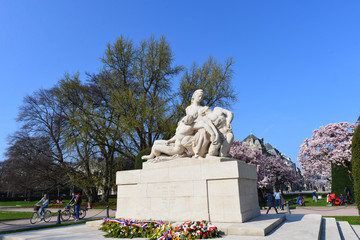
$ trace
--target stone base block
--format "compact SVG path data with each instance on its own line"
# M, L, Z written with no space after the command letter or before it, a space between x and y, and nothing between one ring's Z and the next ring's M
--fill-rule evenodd
M235 159L229 158L212 157L204 159L184 158L176 159L154 163L145 163L142 170L121 171L117 172L116 181L118 189L116 217L120 217L136 219L156 219L170 221L203 220L228 223L244 222L257 216L260 215L256 183L257 179L256 167Z
M244 223L221 223L213 222L214 225L218 227L219 231L223 232L225 235L229 235L252 236L265 236L286 220L286 215L283 214L279 215L270 214L268 215L261 215L248 221Z

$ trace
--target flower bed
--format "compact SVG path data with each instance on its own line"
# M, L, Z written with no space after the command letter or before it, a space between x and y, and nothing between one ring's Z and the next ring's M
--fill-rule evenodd
M161 221L143 221L127 219L110 219L106 218L108 219L104 219L103 225L100 229L107 232L106 237L125 238L148 238L151 240L163 240L167 239L171 240L190 239L200 239L215 238L220 237L217 227L206 221L187 221L180 225L175 227L165 223Z

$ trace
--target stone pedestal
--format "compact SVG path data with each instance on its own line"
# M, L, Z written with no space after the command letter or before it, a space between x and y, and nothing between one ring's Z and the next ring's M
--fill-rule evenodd
M230 158L211 157L205 159L183 158L155 163L144 163L142 170L121 171L116 174L116 183L118 187L117 200L117 208L116 217L130 218L135 219L152 219L170 221L205 220L216 222L244 222L257 216L260 215L256 183L257 179L257 175L255 166L249 165L241 161Z

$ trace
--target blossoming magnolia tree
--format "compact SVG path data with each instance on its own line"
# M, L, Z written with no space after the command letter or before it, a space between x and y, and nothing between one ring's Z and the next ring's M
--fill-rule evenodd
M257 181L258 188L268 187L272 185L278 186L281 184L295 184L300 181L300 177L295 174L294 170L290 167L286 165L285 161L281 158L263 154L258 150L252 149L246 144L235 140L233 143L229 153L231 154L233 158L245 161L247 163L252 164L257 166L258 182Z
M307 179L322 179L331 180L331 163L344 166L348 171L351 179L351 171L350 167L351 157L351 142L354 131L358 125L358 123L353 124L345 122L329 124L324 127L320 127L320 129L315 129L311 138L304 140L300 147L298 159L301 168L303 168L305 172L304 174Z

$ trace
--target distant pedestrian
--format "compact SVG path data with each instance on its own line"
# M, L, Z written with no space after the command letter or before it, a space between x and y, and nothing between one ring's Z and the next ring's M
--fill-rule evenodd
M280 201L281 205L281 210L285 210L284 209L285 202L284 195L282 188L280 191L281 197Z
M281 195L278 189L276 189L276 193L275 191L274 195L276 207L277 208L281 208Z
M346 199L346 201L348 204L351 203L351 194L350 190L348 186L346 186L344 190L345 195Z
M313 198L313 203L316 202L317 204L317 200L316 193L314 190L312 194Z
M305 201L303 197L302 197L300 193L298 196L298 198L296 202L299 206L305 206Z
M78 193L76 197L74 205L75 205L75 211L76 217L75 221L79 221L79 214L80 206L82 202L82 198L80 193Z
M341 205L344 205L344 202L345 200L342 194L340 194L340 197L339 197L341 201Z
M274 208L277 214L278 214L278 212L276 208L275 207L274 197L272 192L270 189L269 192L266 193L267 203L268 208L266 214L268 214L268 213L272 206Z

